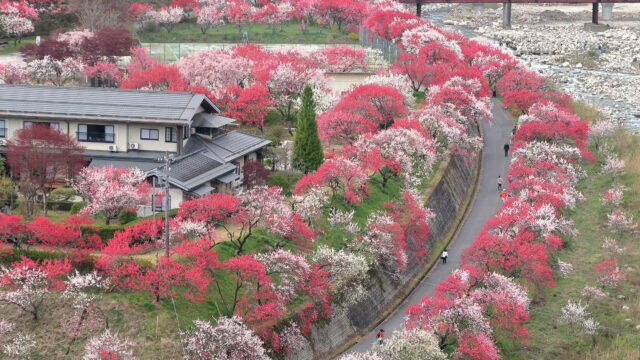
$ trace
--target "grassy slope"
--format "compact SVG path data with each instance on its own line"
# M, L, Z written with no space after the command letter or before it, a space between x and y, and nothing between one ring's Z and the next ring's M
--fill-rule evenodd
M616 259L628 278L618 289L603 288L610 296L601 300L590 300L588 310L604 328L595 336L584 335L570 326L561 324L557 321L562 306L570 299L586 301L580 294L585 285L596 285L595 264L611 257L606 249L601 248L602 238L611 235L605 226L608 210L600 206L600 195L611 187L614 181L610 176L601 173L601 154L598 164L587 164L588 178L580 181L579 190L586 196L586 201L579 203L576 209L564 213L575 222L579 235L565 241L567 246L557 253L556 258L572 264L575 270L567 279L558 278L556 287L547 289L545 301L532 305L531 320L527 326L530 332L529 347L517 346L507 341L502 344L506 359L640 359L640 339L636 325L640 324L640 303L637 295L640 290L640 276L638 262L640 255L640 244L634 236L625 236L618 240L621 246L626 247L627 251ZM622 131L610 140L614 147L627 160L627 173L616 181L627 186L623 208L637 219L640 214L640 177L639 138ZM621 309L625 304L630 310Z
M227 24L209 29L206 34L202 34L198 25L191 22L185 22L177 25L170 34L160 27L155 31L147 31L138 33L138 37L141 42L162 43L238 43L242 42L242 33L247 31L249 41L253 43L276 44L288 43L293 44L318 44L357 43L357 37L351 36L346 32L320 25L308 24L306 33L302 33L297 22L287 22L276 25L276 30L273 34L270 24L260 24L244 25L240 31L234 24Z
M178 333L179 329L183 329L195 319L206 319L223 314L228 314L217 292L216 287L212 285L209 292L209 300L197 303L176 296L174 300L165 300L160 304L155 304L149 293L112 293L105 296L102 305L108 315L111 328L121 334L132 338L137 345L137 351L141 359L174 359L182 357ZM68 340L60 326L60 317L67 306L62 303L50 303L40 323L34 323L27 317L15 311L15 308L0 303L0 312L13 314L7 318L18 324L18 329L27 329L35 334L37 339L42 342L38 351L42 358L64 358L63 354L67 347L59 344L66 344ZM356 213L354 217L360 224L364 224L369 213L383 209L383 204L400 196L400 184L398 179L391 179L383 189L378 178L374 175L369 191L369 197L354 207ZM263 252L268 250L275 240L274 236L259 229L249 240L245 253ZM345 246L343 234L332 230L324 219L318 225L326 231L317 237L316 245L325 244L338 248ZM215 247L221 262L234 255L234 249L229 245L224 243ZM232 283L225 280L225 274L217 274L225 298L229 298L232 290ZM72 349L70 358L79 358L86 339L79 339ZM343 201L339 197L336 201L338 207L347 208Z
M8 46L4 47L5 48L0 48L0 55L3 55L15 53L19 52L20 48L26 44L35 42L35 36L30 36L32 37L26 37L21 40L21 42L18 42L16 47L13 40L8 40L9 42Z

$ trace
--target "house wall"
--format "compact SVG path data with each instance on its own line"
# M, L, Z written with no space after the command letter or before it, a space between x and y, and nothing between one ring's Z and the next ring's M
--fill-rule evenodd
M88 150L92 150L109 151L110 146L116 145L118 152L127 152L130 143L139 143L139 150L170 152L177 152L177 143L165 142L165 128L171 125L162 125L138 123L124 123L102 122L75 120L55 120L12 118L2 118L6 120L7 136L4 138L8 140L14 136L15 132L23 128L24 121L43 122L57 122L62 132L68 133L77 138L78 124L114 125L114 142L100 142L80 141L80 144ZM157 129L159 132L159 140L144 140L140 139L140 128Z

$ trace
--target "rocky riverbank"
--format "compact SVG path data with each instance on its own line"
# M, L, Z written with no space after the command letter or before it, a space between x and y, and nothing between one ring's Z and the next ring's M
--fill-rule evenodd
M459 28L472 29L476 34L493 39L509 48L528 65L542 73L577 98L596 105L609 117L631 128L640 130L640 53L640 4L615 4L613 12L613 20L607 22L612 28L603 32L592 32L584 30L583 24L591 20L590 4L566 5L514 4L512 14L513 29L502 29L502 7L455 6L442 17L442 23Z

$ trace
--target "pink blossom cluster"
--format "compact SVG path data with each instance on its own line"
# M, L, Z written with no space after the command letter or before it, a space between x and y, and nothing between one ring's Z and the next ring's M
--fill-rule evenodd
M620 186L615 186L601 194L601 198L600 201L603 206L616 207L621 205L624 194L625 187Z

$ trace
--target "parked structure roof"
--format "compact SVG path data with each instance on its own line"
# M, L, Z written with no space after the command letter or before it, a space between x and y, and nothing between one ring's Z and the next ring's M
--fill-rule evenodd
M221 112L205 95L188 92L152 91L109 88L77 87L62 87L23 85L0 85L0 114L10 114L14 116L73 119L75 118L118 121L135 121L160 122L174 121L189 122L202 106L216 113Z
M193 127L214 128L219 128L229 124L235 122L235 120L230 118L224 117L216 114L210 113L199 113L194 116L192 125Z

